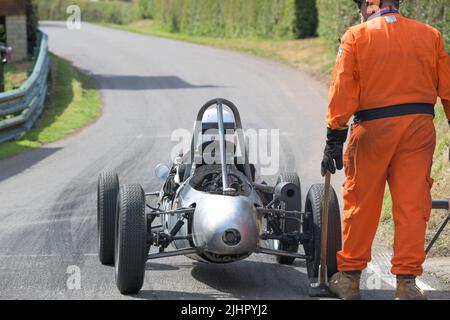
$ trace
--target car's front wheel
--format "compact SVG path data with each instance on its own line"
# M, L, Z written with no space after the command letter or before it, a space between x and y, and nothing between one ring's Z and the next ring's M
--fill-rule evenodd
M134 294L139 292L142 288L145 274L145 267L148 253L146 236L147 232L145 209L145 194L141 186L135 185L123 186L120 191L118 206L118 215L116 225L115 265L116 284L121 294Z
M312 241L304 245L305 254L311 257L307 262L307 271L309 278L314 279L318 278L321 256L321 245L322 219L325 188L325 184L317 184L312 186L308 193L305 206L305 211L311 214L304 222L304 232L310 233L312 237ZM337 272L337 253L341 250L342 246L341 219L338 199L333 188L331 187L329 206L329 216L327 250L327 268L328 278Z

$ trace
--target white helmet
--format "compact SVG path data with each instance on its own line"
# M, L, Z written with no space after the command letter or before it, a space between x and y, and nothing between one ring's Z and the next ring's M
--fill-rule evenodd
M205 132L206 130L213 129L218 129L218 121L217 108L209 108L204 114L202 120L202 132ZM230 129L236 129L236 122L233 114L227 110L223 110L223 116L224 126L225 130Z

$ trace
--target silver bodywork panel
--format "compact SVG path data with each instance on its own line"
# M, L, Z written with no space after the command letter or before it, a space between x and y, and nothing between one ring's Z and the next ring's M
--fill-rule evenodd
M180 187L175 202L177 208L184 208L195 207L192 225L186 223L177 234L181 236L193 235L193 243L200 255L190 255L190 257L200 261L221 262L229 262L242 259L254 252L259 244L259 236L262 232L263 225L262 217L257 214L256 207L262 207L262 203L259 195L251 186L242 173L233 171L248 183L249 191L247 195L231 196L212 194L196 190L191 184L192 176ZM231 229L237 230L242 236L241 242L235 246L230 246L224 243L222 237L225 231ZM182 217L181 213L173 216L164 216L163 224L165 231L169 232ZM172 245L177 249L191 248L192 244L187 240L175 240ZM212 257L206 258L205 253L211 253L215 256L223 254L225 261L212 261ZM169 210L173 208L163 208Z

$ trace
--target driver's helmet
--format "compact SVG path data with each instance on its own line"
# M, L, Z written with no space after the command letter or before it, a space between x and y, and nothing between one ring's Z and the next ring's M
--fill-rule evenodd
M204 113L201 124L202 128L202 133L197 146L201 146L203 161L207 164L220 164L220 147L218 129L218 121L217 108L210 108ZM235 157L236 147L236 122L233 114L224 108L223 111L223 116L225 135L227 159L232 159Z

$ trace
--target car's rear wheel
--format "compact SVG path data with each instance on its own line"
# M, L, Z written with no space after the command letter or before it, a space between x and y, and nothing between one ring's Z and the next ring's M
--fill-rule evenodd
M279 203L279 208L284 210L293 211L301 211L301 205L302 201L301 196L301 185L299 176L295 173L282 173L277 180L277 184L286 182L294 184L299 190L299 194L293 196L298 197L298 205L294 207L288 207L286 203L282 202ZM280 219L280 229L285 233L300 231L301 226L298 220L292 219ZM281 241L277 241L278 245L277 245L276 249L294 253L298 253L298 243L285 242ZM276 257L278 263L283 264L292 264L296 259L292 257L280 256Z
M147 258L147 241L146 236L147 232L145 210L145 195L141 186L135 185L123 186L120 191L118 206L118 214L116 226L115 265L116 284L119 290L123 294L133 294L138 293L141 289L143 284L145 273L145 266Z
M305 254L313 258L307 260L307 272L310 279L318 279L321 255L321 242L322 220L325 186L324 184L318 184L312 186L308 193L305 206L305 212L311 213L304 223L303 232L311 234L314 241L304 244ZM329 207L328 244L327 242L327 270L328 278L337 272L337 252L341 250L342 246L341 219L338 199L333 188L331 187Z
M117 174L110 172L104 172L100 174L98 181L97 204L97 235L98 251L100 262L105 265L111 265L114 263L115 223L117 200L119 189L119 180Z

